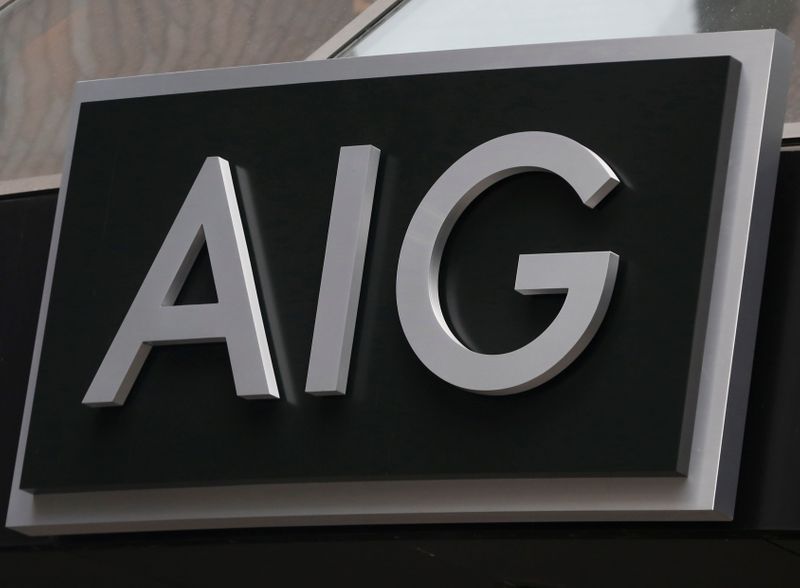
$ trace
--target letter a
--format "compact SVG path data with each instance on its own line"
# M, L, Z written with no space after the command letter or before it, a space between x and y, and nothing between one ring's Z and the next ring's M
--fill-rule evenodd
M83 400L83 404L91 406L120 406L124 403L152 346L226 341L237 395L243 398L277 398L279 394L256 292L256 288L228 161L217 157L208 157L204 163L187 197L151 266ZM205 240L209 252L218 299L218 303L174 306L175 301Z

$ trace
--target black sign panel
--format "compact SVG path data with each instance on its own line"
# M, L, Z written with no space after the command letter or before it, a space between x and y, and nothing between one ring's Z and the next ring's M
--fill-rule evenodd
M606 475L675 475L681 472L684 411L697 383L692 361L702 343L695 324L705 316L709 281L703 277L718 225L721 164L727 157L739 67L728 57L396 77L94 102L82 106L23 477L23 488L43 492L72 490L299 480ZM445 250L440 287L451 327L471 348L484 353L508 352L536 337L559 312L564 295L523 297L512 288L520 253L611 250L620 256L620 271L608 315L588 350L559 376L533 390L511 396L486 397L466 392L431 375L411 351L398 322L394 284L399 250L410 219L429 187L460 155L495 137L530 129L567 135L603 156L622 183L596 210L586 208L563 179L544 173L521 174L492 186L461 218ZM231 161L283 398L274 402L237 399L225 343L155 347L124 407L91 409L80 403L203 162L211 154ZM304 392L339 147L372 143L383 151L347 396L317 399ZM210 267L197 268L184 289L184 302L214 301Z

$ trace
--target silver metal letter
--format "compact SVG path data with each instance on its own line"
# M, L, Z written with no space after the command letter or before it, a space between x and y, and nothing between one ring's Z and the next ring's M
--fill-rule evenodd
M559 314L543 333L525 346L509 353L492 355L479 353L465 347L451 331L444 318L439 297L439 267L444 246L455 223L470 203L488 187L511 175L532 171L547 171L559 175L571 185L586 206L595 207L620 181L602 159L586 147L562 135L530 131L501 136L476 147L447 169L426 194L411 221L403 242L398 264L396 292L400 322L411 347L426 367L445 381L469 391L486 395L505 395L518 393L542 384L560 372L578 356L594 335L607 310L617 273L618 256L610 251L520 255L515 288L522 294L567 292L566 300Z
M118 406L124 403L152 346L223 341L227 343L237 396L245 398L277 398L279 394L256 292L255 284L228 161L217 157L208 157L200 171L114 339L83 400L88 406ZM174 306L175 301L204 241L208 248L218 299L218 303Z
M365 259L374 192L381 150L369 145L341 147L331 213L306 385L306 393L320 396L345 394Z

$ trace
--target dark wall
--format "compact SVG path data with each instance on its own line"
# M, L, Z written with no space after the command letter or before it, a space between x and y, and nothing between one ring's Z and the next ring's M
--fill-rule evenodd
M0 197L0 502L2 510L6 510L15 460L41 298L51 236L57 192L51 191L13 197ZM4 529L0 533L0 545L25 543L22 536Z

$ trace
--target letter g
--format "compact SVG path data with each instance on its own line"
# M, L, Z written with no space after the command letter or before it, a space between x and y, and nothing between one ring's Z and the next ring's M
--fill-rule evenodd
M413 350L426 367L443 380L469 391L485 395L508 395L531 389L551 379L569 365L583 350L597 331L608 307L617 274L618 256L610 251L520 255L515 287L521 294L566 293L566 299L560 313L541 335L519 349L503 354L482 354L465 347L451 331L444 318L439 297L439 271L442 254L451 230L464 210L488 187L509 176L530 171L547 171L557 174L570 184L587 207L594 208L619 182L615 174L595 153L573 140L558 134L531 131L505 135L486 142L467 153L446 170L425 195L411 221L402 245L397 271L396 294L399 316L405 334Z

